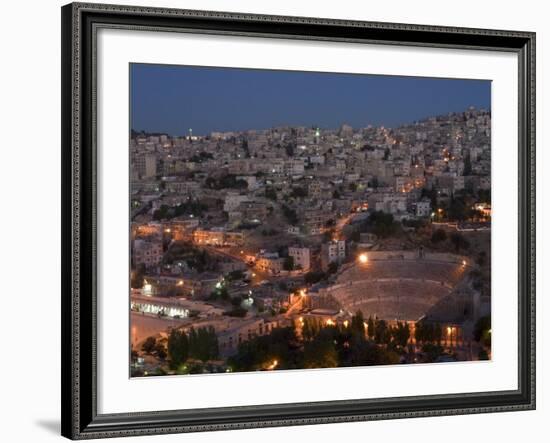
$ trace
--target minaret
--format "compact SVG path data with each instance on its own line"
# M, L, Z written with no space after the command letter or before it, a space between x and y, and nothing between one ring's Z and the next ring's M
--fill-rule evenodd
M192 128L189 128L189 139L191 142L192 138Z

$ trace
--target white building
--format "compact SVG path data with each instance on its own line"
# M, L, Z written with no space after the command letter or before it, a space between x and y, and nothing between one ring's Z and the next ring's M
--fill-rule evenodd
M416 208L415 213L417 217L429 217L430 215L431 209L431 205L429 200L422 200L416 203Z
M397 194L385 194L381 199L376 202L375 207L375 211L382 211L386 213L393 214L401 213L406 211L407 205L407 198L405 195Z
M309 248L305 247L288 247L288 255L293 258L295 268L299 268L305 272L309 271L311 264L311 252Z
M248 195L232 194L227 194L225 197L224 205L223 210L227 212L233 212L238 208L241 203L249 201L249 199Z
M153 266L157 266L161 262L162 258L162 246L161 242L148 241L142 239L138 239L134 241L133 253L133 257L134 265L137 266L141 264L145 265L147 267Z
M346 255L346 245L344 240L333 240L332 242L326 243L322 245L321 254L322 267L325 268L331 263L341 263L345 259Z

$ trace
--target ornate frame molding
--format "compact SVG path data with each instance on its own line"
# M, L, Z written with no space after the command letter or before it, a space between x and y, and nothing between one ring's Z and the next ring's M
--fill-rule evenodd
M296 425L524 410L535 409L535 34L527 32L431 26L301 17L293 17L81 3L74 3L62 7L62 435L72 439L79 439ZM519 386L518 391L472 393L381 399L304 403L119 414L97 415L96 358L96 286L95 282L96 238L95 92L95 51L96 31L98 27L180 32L198 32L275 38L300 39L505 51L517 53L519 61L519 215L519 341L520 345Z

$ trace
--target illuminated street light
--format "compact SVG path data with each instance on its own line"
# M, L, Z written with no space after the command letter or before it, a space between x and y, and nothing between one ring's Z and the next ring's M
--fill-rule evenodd
M152 285L146 282L145 280L145 284L143 286L143 291L144 295L151 296L152 290Z
M368 256L365 254L363 253L359 255L359 262L363 264L367 263L368 261Z

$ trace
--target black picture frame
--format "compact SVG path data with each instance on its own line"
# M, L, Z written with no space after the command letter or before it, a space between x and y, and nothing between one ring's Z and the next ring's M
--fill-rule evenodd
M522 410L535 409L535 33L526 32L351 21L313 18L272 16L95 4L73 3L62 7L62 80L62 407L62 435L72 439L94 438L324 423ZM96 357L96 183L97 177L95 123L95 49L96 30L101 27L154 31L190 32L329 41L503 51L517 54L519 62L519 132L518 147L519 169L519 244L518 293L519 321L519 377L517 390L507 391L302 403L112 414L97 414Z

